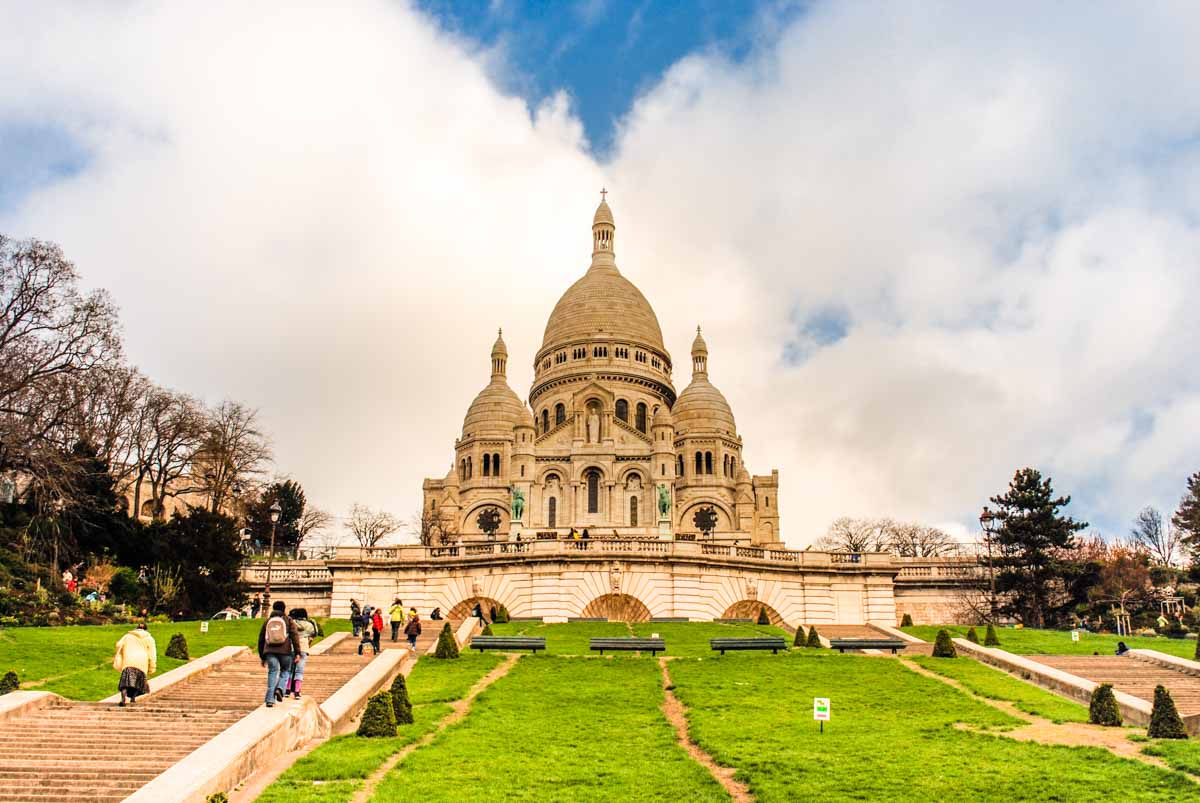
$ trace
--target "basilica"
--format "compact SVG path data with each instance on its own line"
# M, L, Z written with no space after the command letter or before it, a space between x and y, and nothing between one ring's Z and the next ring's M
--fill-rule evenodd
M534 377L527 404L507 385L508 352L501 333L492 348L490 381L469 405L455 449L455 460L445 477L423 481L423 507L434 540L504 540L548 538L586 529L592 537L650 538L711 541L755 545L779 545L778 472L753 477L742 462L742 444L729 403L709 378L709 349L698 328L691 352L691 382L677 396L672 380L672 365L655 312L637 287L620 273L615 262L615 223L610 207L603 198L593 218L591 267L559 299L546 324L542 345L534 360Z

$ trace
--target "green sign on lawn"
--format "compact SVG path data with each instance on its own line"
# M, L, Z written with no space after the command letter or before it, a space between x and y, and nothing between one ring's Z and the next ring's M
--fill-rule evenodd
M823 722L830 720L830 702L829 698L814 698L814 720Z

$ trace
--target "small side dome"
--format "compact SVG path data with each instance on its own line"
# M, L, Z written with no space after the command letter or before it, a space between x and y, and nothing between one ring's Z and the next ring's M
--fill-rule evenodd
M463 422L463 437L486 435L505 436L511 437L516 426L531 426L533 418L530 410L502 379L494 379L476 396L469 407Z
M703 339L700 326L697 326L696 336L691 347L692 356L707 355L708 353L708 348L705 340Z
M693 380L679 396L672 410L676 431L681 434L704 431L725 433L731 435L736 435L736 425L730 406L721 392L709 382L707 369L708 349L698 326L697 334L692 346Z
M611 209L602 196L602 200L597 208L594 216L593 225L602 224L607 224L615 227L615 221Z
M674 419L669 409L665 404L658 408L657 413L653 416L652 426L673 426Z
M749 485L752 483L751 476L747 469L745 468L744 464L740 464L737 473L736 480L737 484L742 485L742 484Z
M507 348L502 336L502 328L498 332L498 336L492 348L492 355L493 359L499 357L508 358L508 353Z

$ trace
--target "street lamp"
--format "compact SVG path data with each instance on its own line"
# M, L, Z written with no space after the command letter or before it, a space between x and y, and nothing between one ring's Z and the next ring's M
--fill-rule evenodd
M988 567L990 590L990 623L994 624L996 617L996 590L992 551L992 544L993 538L999 527L1002 516L1000 513L994 513L985 505L979 519L986 538Z
M263 603L262 609L264 618L269 617L270 603L270 583L272 570L277 523L280 518L282 510L277 499L269 509L272 526L267 572L264 586Z

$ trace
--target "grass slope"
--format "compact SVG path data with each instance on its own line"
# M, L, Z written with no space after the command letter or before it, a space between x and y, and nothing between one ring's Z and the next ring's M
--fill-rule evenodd
M1128 800L1179 800L1195 794L1195 786L1183 776L1115 757L1102 749L1052 747L955 729L956 721L980 728L1012 727L1018 721L938 681L916 675L893 661L873 657L806 654L798 651L785 656L749 656L742 662L676 660L670 667L677 694L688 707L692 739L723 764L739 768L739 775L761 801L873 799L888 800L1092 800L1111 796L1115 789ZM811 717L813 696L831 697L832 720L821 735Z
M724 790L676 744L673 730L658 707L662 704L661 677L657 662L634 660L583 660L540 656L524 656L508 674L476 699L471 714L393 770L377 790L375 800L465 801L532 800L609 801L614 800L727 800Z
M452 712L449 702L462 699L476 682L504 660L503 656L492 654L465 655L455 661L421 658L406 680L413 704L414 724L402 727L396 738L368 739L350 735L333 738L302 758L275 781L257 800L263 803L342 803L351 799L366 777L397 751L433 730L439 721Z
M976 694L986 698L1011 702L1022 711L1058 722L1087 722L1089 713L1087 708L972 659L962 657L952 660L921 656L910 659L925 668L949 678L956 680Z
M790 646L792 636L776 626L736 625L717 623L658 623L644 622L631 625L615 622L584 622L557 624L544 624L533 622L515 622L491 626L495 635L545 636L548 655L599 655L590 651L589 639L599 637L626 637L632 635L647 637L656 632L666 640L666 655L700 657L712 655L708 639L719 637L749 637L767 635L784 637ZM634 653L616 653L617 656L630 657Z
M1142 749L1143 753L1162 758L1174 769L1194 775L1200 776L1200 740L1193 738L1188 740L1169 740L1165 739L1153 740Z
M623 637L631 635L627 624L616 622L584 622L553 624L547 624L536 622L512 622L491 626L495 635L520 635L546 637L546 655L591 655L589 644L590 638L606 637Z
M0 674L10 670L17 671L24 688L52 692L71 699L98 700L115 693L118 675L111 667L115 644L122 635L133 628L129 625L36 627L0 629ZM196 621L150 625L149 630L155 639L158 650L157 675L186 663L165 656L165 649L173 633L183 633L188 641L190 656L195 659L224 646L243 645L256 649L261 620L210 621L208 633L200 633L200 623ZM343 620L320 620L326 633L349 628L349 624Z
M1095 651L1102 655L1114 655L1118 641L1124 641L1129 648L1150 649L1181 657L1192 658L1195 648L1195 641L1188 639L1170 639L1163 637L1119 637L1115 635L1103 635L1080 631L1080 642L1072 642L1070 632L1027 628L997 628L997 634L1001 644L999 648L1016 654L1092 655ZM933 642L939 629L947 629L953 637L965 638L968 626L951 625L921 626L901 628L906 632L929 642ZM983 627L977 630L982 640Z
M708 623L646 623L634 624L635 635L647 637L656 632L666 640L666 655L673 656L706 657L720 655L711 650L709 638L743 638L761 636L777 636L785 638L786 644L791 645L792 635L777 627L740 624Z

